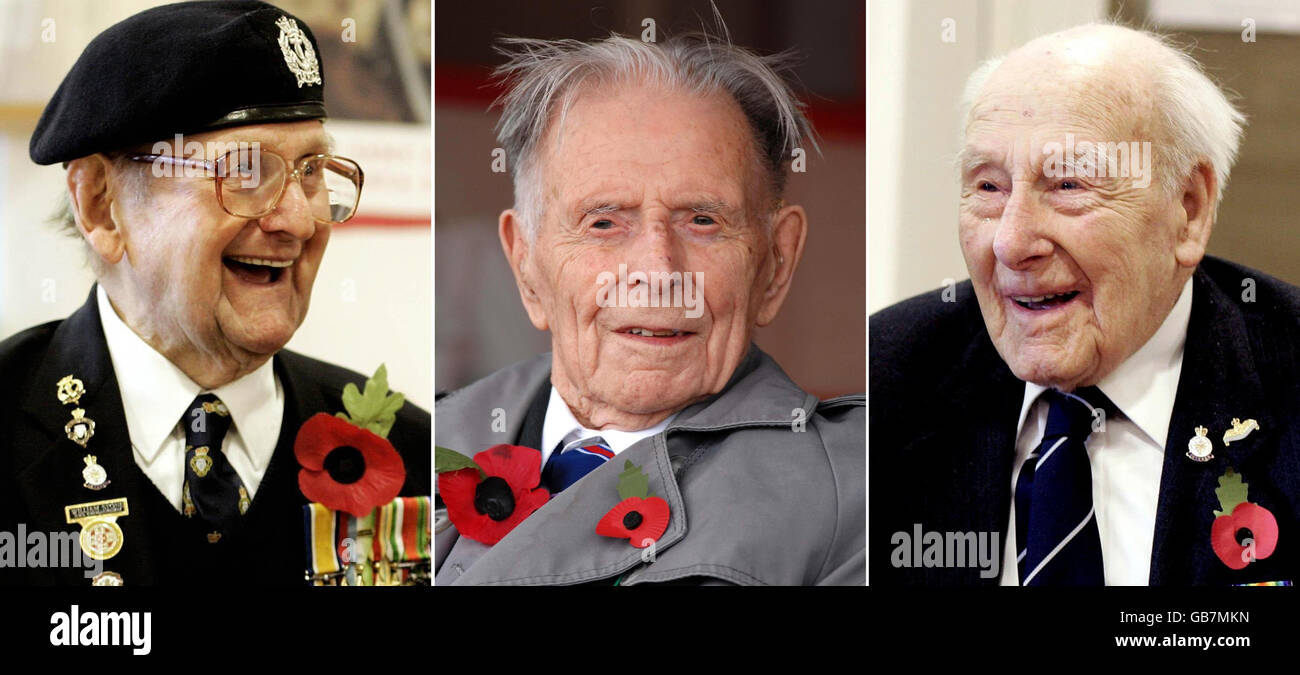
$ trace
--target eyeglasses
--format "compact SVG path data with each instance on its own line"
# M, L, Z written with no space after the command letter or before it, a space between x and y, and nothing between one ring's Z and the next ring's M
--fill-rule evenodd
M309 203L312 216L317 222L339 224L347 221L355 214L364 180L363 171L355 161L334 155L318 154L301 158L291 172L287 160L271 151L233 150L214 161L181 158L168 155L148 154L131 154L126 156L130 161L154 163L155 176L202 177L214 179L218 203L227 214L243 218L260 218L274 211L291 179L298 181ZM168 170L174 167L187 167L183 172Z

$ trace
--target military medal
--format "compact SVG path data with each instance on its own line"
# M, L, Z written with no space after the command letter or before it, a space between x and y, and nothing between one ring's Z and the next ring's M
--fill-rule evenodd
M116 522L118 517L129 515L128 503L126 497L108 500L65 506L65 516L69 524L79 524L82 528L79 539L80 547L85 554L96 560L105 560L113 557L121 550L124 539L123 532Z
M1232 428L1225 432L1223 436L1223 441L1226 446L1233 441L1239 441L1245 438L1254 430L1258 430L1261 428L1255 419L1248 419L1243 423L1237 418L1232 418Z
M88 441L94 436L95 424L94 420L85 416L85 411L80 408L75 408L72 412L72 419L66 423L64 428L68 439L79 444L82 448L86 447Z
M81 474L85 480L83 484L87 489L98 490L102 489L112 482L108 480L106 470L97 463L97 459L95 455L86 455L83 459L86 465Z
M1191 459L1198 462L1206 462L1213 458L1213 450L1212 441L1207 437L1208 429L1202 426L1197 426L1195 429L1196 436L1189 440L1187 456Z
M120 574L109 571L105 571L95 576L92 581L92 586L123 586L123 580Z

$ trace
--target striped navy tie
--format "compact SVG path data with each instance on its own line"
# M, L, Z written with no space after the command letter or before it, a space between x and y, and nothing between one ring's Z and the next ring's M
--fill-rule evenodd
M559 493L593 470L612 458L615 454L601 436L594 436L568 443L562 442L550 456L542 473L542 483L553 494Z
M1097 586L1105 584L1100 541L1092 496L1091 468L1084 443L1094 429L1094 410L1114 410L1113 404L1095 387L1085 387L1069 395L1050 389L1043 393L1049 405L1045 432L1040 443L1021 468L1015 492L1017 559L1020 583L1024 586Z

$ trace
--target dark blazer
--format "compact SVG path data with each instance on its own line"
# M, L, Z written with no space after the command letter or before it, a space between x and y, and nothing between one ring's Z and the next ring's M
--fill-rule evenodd
M1232 585L1259 581L1300 580L1300 362L1300 289L1264 274L1207 256L1194 274L1192 309L1161 478L1149 581L1153 585ZM1017 423L1025 388L998 355L988 335L970 281L957 285L955 302L943 302L940 290L920 295L870 316L870 404L872 584L891 585L994 585L999 578L982 579L978 568L895 567L891 560L894 532L912 532L918 522L926 532L998 532L1000 547L1006 544ZM1249 484L1248 500L1271 510L1279 525L1278 546L1272 555L1235 572L1220 561L1210 546L1210 531L1219 503L1214 491L1229 465ZM1209 427L1215 458L1202 464L1186 458L1187 443L1198 425ZM1234 418L1257 420L1261 428L1225 448L1221 437Z
M302 506L307 502L297 487L298 464L292 449L299 426L315 413L342 411L341 392L347 381L364 386L365 376L285 350L275 355L273 366L284 390L285 408L278 444L240 529L208 544L201 523L182 517L135 463L118 386L102 330L94 289L86 303L67 319L31 328L0 343L0 522L0 531L16 532L19 523L28 532L79 532L79 526L66 523L65 505L126 497L130 514L117 520L124 534L122 551L104 562L104 569L121 575L126 585L299 585L304 583L305 553ZM401 495L430 494L430 413L408 402L398 413L389 438L405 461L406 479ZM69 440L64 430L73 406L61 405L56 396L56 381L72 373L86 386L79 405L97 425L86 449ZM89 585L84 568L0 568L0 584ZM112 483L98 491L85 488L81 474L86 454L95 454Z

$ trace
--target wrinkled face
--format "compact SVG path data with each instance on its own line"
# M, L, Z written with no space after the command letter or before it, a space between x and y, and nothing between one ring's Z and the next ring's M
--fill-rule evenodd
M544 199L542 226L523 270L538 295L545 321L535 323L552 332L555 368L588 403L637 415L674 410L721 390L748 349L766 279L760 274L770 255L759 171L749 127L739 107L724 94L705 97L651 87L624 86L583 93L573 104L558 132L554 124L541 150Z
M140 164L134 168L147 174L145 197L115 201L114 208L121 211L127 258L119 265L121 280L135 305L150 308L144 315L127 317L134 330L167 353L182 350L221 357L273 354L286 344L306 316L312 286L331 231L330 226L313 221L302 186L291 180L274 211L258 219L232 217L219 206L212 178L154 176L152 164ZM290 123L245 126L185 137L186 143L197 141L205 145L204 159L214 160L221 150L208 150L208 143L254 142L292 162L308 155L329 152L329 140L319 120ZM182 156L192 157L187 148Z
M1142 346L1159 327L1180 291L1187 272L1179 268L1174 252L1183 212L1177 200L1165 195L1154 159L1124 166L1091 171L1083 157L1089 142L1157 141L1145 122L1147 109L1140 90L1102 84L1083 67L1066 65L1027 71L1010 62L993 74L972 111L963 152L959 225L961 246L989 334L1001 356L1020 379L1067 389L1096 383ZM1071 161L1084 162L1066 171Z

